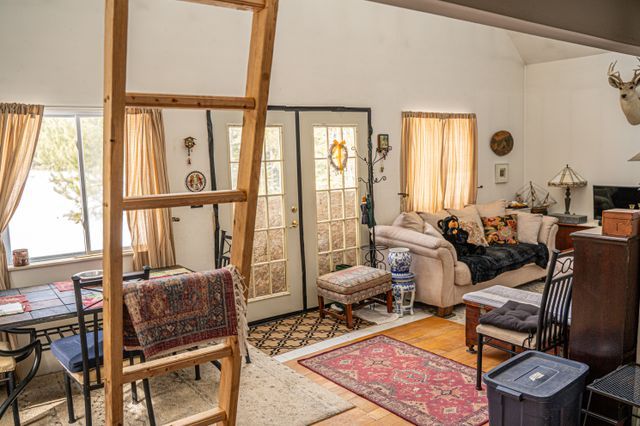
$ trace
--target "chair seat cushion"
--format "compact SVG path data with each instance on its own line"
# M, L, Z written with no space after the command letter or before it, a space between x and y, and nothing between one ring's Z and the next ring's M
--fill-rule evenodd
M391 273L387 271L375 268L364 266L355 266L350 268L323 275L317 278L317 285L319 289L324 289L337 294L348 295L365 291L388 283L391 289Z
M51 345L51 352L68 372L77 372L82 371L82 352L81 348L80 335L74 335L53 341ZM96 363L94 345L94 333L87 333L87 341L89 364L89 368L96 368ZM100 357L99 362L101 365L103 356L103 340L102 331L98 331L99 353Z
M502 306L480 316L479 321L480 324L491 325L501 328L520 332L533 333L537 330L539 314L538 316L539 307L510 300L509 300Z
M491 325L479 324L476 328L476 332L479 334L519 346L530 349L534 349L536 345L536 335L531 336L527 333L504 329Z
M0 359L0 373L5 373L10 372L15 370L16 366L16 362L14 358L9 356L2 356ZM7 351L11 350L10 346L8 342L2 341L0 344L0 350L4 350Z

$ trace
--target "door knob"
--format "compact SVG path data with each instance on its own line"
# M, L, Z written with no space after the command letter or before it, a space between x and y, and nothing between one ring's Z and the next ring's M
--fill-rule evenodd
M299 224L297 220L292 220L291 225L288 227L292 228L296 228L300 225Z
M297 205L296 207L295 205L291 207L291 212L293 213L297 213L298 211Z

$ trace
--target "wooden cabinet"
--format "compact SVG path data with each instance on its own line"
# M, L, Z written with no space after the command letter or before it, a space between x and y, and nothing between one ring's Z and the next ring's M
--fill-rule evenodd
M588 364L590 368L588 382L603 376L623 364L636 361L636 344L638 324L639 282L639 237L618 237L602 236L600 228L577 232L572 235L575 253L569 352L570 358ZM601 412L615 418L620 409L617 403L610 400L594 400Z
M559 229L556 238L556 248L561 251L569 250L573 248L573 242L571 236L572 233L585 230L594 228L597 226L595 223L575 224L568 224L558 223Z

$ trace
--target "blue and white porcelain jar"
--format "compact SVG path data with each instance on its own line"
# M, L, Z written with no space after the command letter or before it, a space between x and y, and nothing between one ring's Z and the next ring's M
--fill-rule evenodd
M390 248L388 255L388 260L390 268L392 274L399 274L408 273L410 269L412 258L411 254L408 248L396 247L398 248Z

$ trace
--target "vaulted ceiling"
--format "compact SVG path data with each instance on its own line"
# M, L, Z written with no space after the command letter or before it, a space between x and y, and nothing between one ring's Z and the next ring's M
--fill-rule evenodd
M595 55L607 52L601 49L565 42L521 33L510 31L507 32L513 42L525 64L533 64L573 58Z

